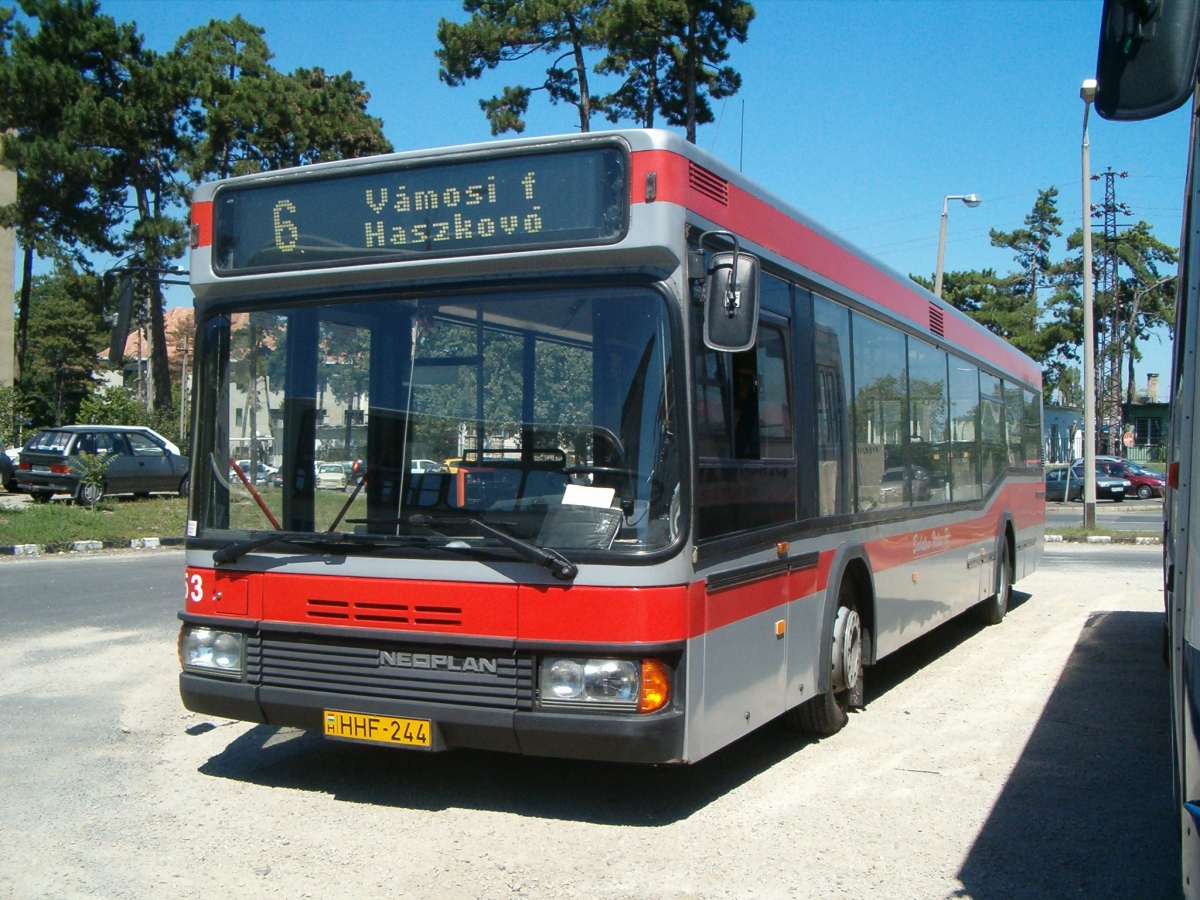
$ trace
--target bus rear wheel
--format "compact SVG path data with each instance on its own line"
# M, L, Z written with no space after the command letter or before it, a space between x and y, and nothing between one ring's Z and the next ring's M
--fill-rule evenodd
M846 579L839 590L838 609L830 639L830 689L790 711L792 724L803 733L829 737L839 732L848 723L848 710L862 706L863 685L864 631L856 606L853 581Z

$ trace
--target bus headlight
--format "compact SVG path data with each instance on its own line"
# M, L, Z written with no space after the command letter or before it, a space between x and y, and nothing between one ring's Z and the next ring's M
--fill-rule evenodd
M595 710L652 712L663 707L669 698L669 678L667 668L658 660L544 658L541 663L539 674L539 695L542 708L589 708Z
M186 669L199 669L240 674L243 668L244 654L244 634L184 625L180 635L179 654L181 666Z

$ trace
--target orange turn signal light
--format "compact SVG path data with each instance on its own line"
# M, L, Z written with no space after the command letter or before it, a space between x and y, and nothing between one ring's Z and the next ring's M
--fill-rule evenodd
M647 713L656 711L664 707L670 699L670 682L669 671L666 665L658 659L643 659L641 671L641 690L639 706L639 713Z

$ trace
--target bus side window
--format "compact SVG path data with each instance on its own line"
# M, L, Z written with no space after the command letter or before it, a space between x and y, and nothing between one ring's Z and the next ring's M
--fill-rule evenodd
M796 467L792 416L788 332L784 324L762 321L755 347L737 354L714 352L697 339L695 365L696 438L699 460L698 520L700 540L794 520L796 513Z
M850 355L848 309L815 294L813 298L815 366L815 386L818 480L818 512L821 517L851 513L852 486L848 461L851 446L848 401L850 390L848 382Z

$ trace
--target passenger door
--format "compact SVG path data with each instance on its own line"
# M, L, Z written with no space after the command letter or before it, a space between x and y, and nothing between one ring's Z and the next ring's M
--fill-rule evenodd
M109 460L105 473L106 492L110 494L136 491L136 463L123 436L115 432L98 432L89 436L96 455Z
M165 449L143 434L130 432L124 435L130 446L136 465L134 477L135 485L130 489L138 493L174 490L178 485L172 484L173 474Z

